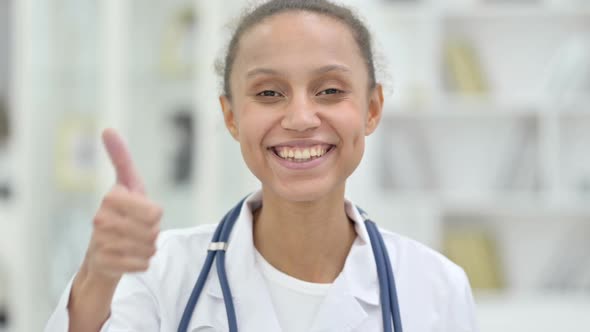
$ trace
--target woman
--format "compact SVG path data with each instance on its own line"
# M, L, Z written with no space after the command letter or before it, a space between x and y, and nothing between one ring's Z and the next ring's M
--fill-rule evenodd
M381 117L383 102L382 86L376 82L369 33L363 24L347 9L323 0L275 0L261 5L243 17L231 41L225 59L224 90L220 100L226 127L240 145L245 163L262 184L261 190L248 197L241 208L228 245L225 264L240 331L383 331L382 304L371 240L361 214L344 196L346 180L358 165L363 155L365 138L375 130ZM117 184L105 197L95 217L92 238L82 266L63 296L45 331L175 331L179 325L196 279L203 265L215 226L202 226L190 229L165 232L158 237L161 208L146 197L127 151L115 131L105 130L103 139L117 174ZM407 331L475 331L473 303L470 287L463 271L439 254L413 241L387 231L381 231L395 276L403 328ZM228 331L228 325L223 293L213 269L195 308L189 312L188 331Z

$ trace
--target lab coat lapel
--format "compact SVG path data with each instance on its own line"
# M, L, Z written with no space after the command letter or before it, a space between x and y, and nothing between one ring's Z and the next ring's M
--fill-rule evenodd
M313 332L326 332L339 331L343 332L352 331L361 324L368 316L361 304L350 291L348 285L349 281L345 280L345 276L341 275L332 286L320 308L310 331Z
M376 269L369 237L363 219L351 203L347 201L345 206L347 214L354 222L357 236L349 253L342 271L335 281L321 306L312 328L311 332L335 332L358 331L358 329L368 317L365 307L379 306L379 289Z
M255 203L260 201L260 192L253 195L246 200L243 206L239 217L230 236L225 263L228 279L234 302L238 324L240 331L282 331L276 316L269 291L265 280L256 267L255 252L252 229L252 211L256 208ZM218 319L214 326L220 326L221 330L227 330L227 320L225 306L216 268L214 263L208 282L207 294L212 304L220 308L215 311L224 313L222 319Z

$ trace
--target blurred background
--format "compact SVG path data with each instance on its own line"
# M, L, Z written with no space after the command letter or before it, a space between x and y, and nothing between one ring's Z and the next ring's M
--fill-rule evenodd
M376 134L370 137L363 162L348 183L348 197L365 208L382 227L410 236L444 253L467 271L475 293L481 331L590 331L590 54L590 0L348 0L369 25L375 37L380 77L387 89L384 119ZM242 162L239 148L225 130L217 100L220 82L213 69L214 60L222 55L231 30L227 26L247 4L238 0L213 1L199 0L0 0L0 332L41 331L65 286L80 265L90 234L92 217L115 177L99 140L102 128L115 127L125 136L150 196L165 207L164 229L216 222L236 200L260 186Z

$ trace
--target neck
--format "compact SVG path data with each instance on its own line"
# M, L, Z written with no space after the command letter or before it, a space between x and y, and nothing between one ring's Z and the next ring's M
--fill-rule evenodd
M305 202L294 202L285 200L263 189L262 207L254 213L254 245L260 253L269 263L282 272L301 280L320 283L331 283L343 269L344 264L356 235L353 223L348 218L345 211L344 198L344 189L315 201Z

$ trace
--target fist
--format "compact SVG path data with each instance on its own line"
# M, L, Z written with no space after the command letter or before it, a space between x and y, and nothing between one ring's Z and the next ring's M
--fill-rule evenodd
M143 271L148 270L150 258L156 253L156 240L160 230L160 221L162 214L162 210L159 206L140 194L130 191L118 183L104 198L101 205L94 218L93 223L94 227L87 254L89 272L98 274L113 278L119 278L123 273Z

